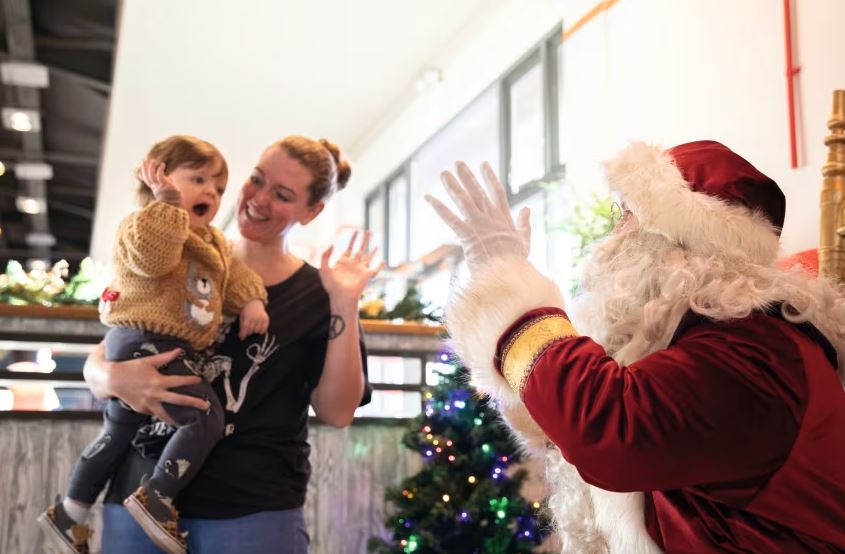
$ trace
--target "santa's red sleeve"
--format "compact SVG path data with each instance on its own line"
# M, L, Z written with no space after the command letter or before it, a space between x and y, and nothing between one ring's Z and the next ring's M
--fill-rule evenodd
M497 345L497 366L538 425L589 483L611 491L669 490L699 484L740 480L774 472L788 456L799 426L802 384L786 365L801 361L787 359L791 353L776 325L766 325L765 315L731 323L702 323L689 330L673 345L626 366L619 365L591 338L579 336L563 309L541 308L526 312L503 333Z

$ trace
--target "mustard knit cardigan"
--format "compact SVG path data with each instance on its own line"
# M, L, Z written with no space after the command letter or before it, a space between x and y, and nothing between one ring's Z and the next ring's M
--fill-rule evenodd
M167 335L188 341L195 349L203 349L211 345L217 333L223 311L237 315L250 300L258 299L266 303L266 290L259 276L244 264L232 257L230 245L221 231L212 227L190 230L188 211L160 201L155 201L123 220L119 228L114 256L115 278L103 297L101 304L101 320L105 325L130 327L152 333Z

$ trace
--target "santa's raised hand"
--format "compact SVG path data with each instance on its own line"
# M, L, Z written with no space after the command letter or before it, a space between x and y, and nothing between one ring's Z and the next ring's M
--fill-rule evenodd
M504 187L488 163L481 164L486 190L481 186L473 173L464 162L457 162L456 167L457 176L446 170L440 176L446 190L461 214L457 215L439 200L431 195L424 196L443 221L454 230L459 239L471 273L475 272L478 268L504 256L528 257L530 246L529 208L521 209L515 224L510 212Z

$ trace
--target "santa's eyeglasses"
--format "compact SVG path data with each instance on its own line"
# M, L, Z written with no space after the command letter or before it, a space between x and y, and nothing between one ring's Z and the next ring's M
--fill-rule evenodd
M610 212L610 217L613 228L622 222L625 217L631 213L627 206L622 202L615 201L611 203Z

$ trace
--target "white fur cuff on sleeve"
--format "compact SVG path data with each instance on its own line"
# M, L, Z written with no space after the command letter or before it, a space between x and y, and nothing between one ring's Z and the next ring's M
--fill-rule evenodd
M519 396L513 391L494 365L497 343L502 334L521 316L532 309L547 307L563 308L563 298L556 284L538 272L530 262L520 257L504 257L476 270L466 284L454 288L446 308L446 324L456 354L471 371L474 384L479 391L505 404L521 403Z

